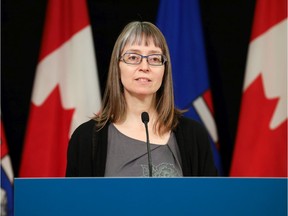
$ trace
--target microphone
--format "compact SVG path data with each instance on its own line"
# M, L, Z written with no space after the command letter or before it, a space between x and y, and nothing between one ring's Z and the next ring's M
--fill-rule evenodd
M149 137L148 128L149 116L147 112L142 112L141 117L143 123L144 123L146 131L146 135L147 141L146 140L147 146L148 160L149 176L150 177L152 177L152 168L151 155L150 146Z

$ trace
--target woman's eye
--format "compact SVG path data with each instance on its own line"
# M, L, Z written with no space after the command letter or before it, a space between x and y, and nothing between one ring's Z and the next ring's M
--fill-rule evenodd
M138 58L135 56L130 56L129 59L134 60Z
M161 62L161 57L153 57L149 59L151 60L149 61L157 63Z
M128 59L132 61L138 61L139 59L139 57L135 55L130 55Z

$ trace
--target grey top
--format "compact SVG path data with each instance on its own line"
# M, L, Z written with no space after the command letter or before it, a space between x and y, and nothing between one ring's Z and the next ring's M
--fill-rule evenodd
M108 144L107 159L105 173L105 177L149 177L147 146L145 142L131 138L127 136L122 133L111 123L108 129ZM153 169L152 173L154 177L178 177L183 176L181 166L181 160L179 151L174 133L171 133L167 144L163 145L151 144L150 148L151 150L151 156Z

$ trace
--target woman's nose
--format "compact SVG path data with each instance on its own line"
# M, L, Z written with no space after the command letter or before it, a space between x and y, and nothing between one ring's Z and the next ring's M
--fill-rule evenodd
M148 61L148 59L146 58L142 58L142 61L140 63L140 68L143 70L148 71L150 68Z

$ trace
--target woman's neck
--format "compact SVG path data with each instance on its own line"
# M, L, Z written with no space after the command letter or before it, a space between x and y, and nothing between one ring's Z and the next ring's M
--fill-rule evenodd
M149 115L150 119L149 124L150 122L150 125L154 124L156 116L155 103L155 98L153 95L144 97L136 97L129 95L125 95L126 102L127 106L126 115L124 119L122 119L123 123L125 122L129 124L143 124L141 118L142 111L143 112L147 112Z
M139 95L135 96L127 93L125 94L125 98L127 105L127 111L133 113L139 114L140 111L140 114L144 111L148 112L156 110L155 109L155 94L151 95L142 95L144 96Z

